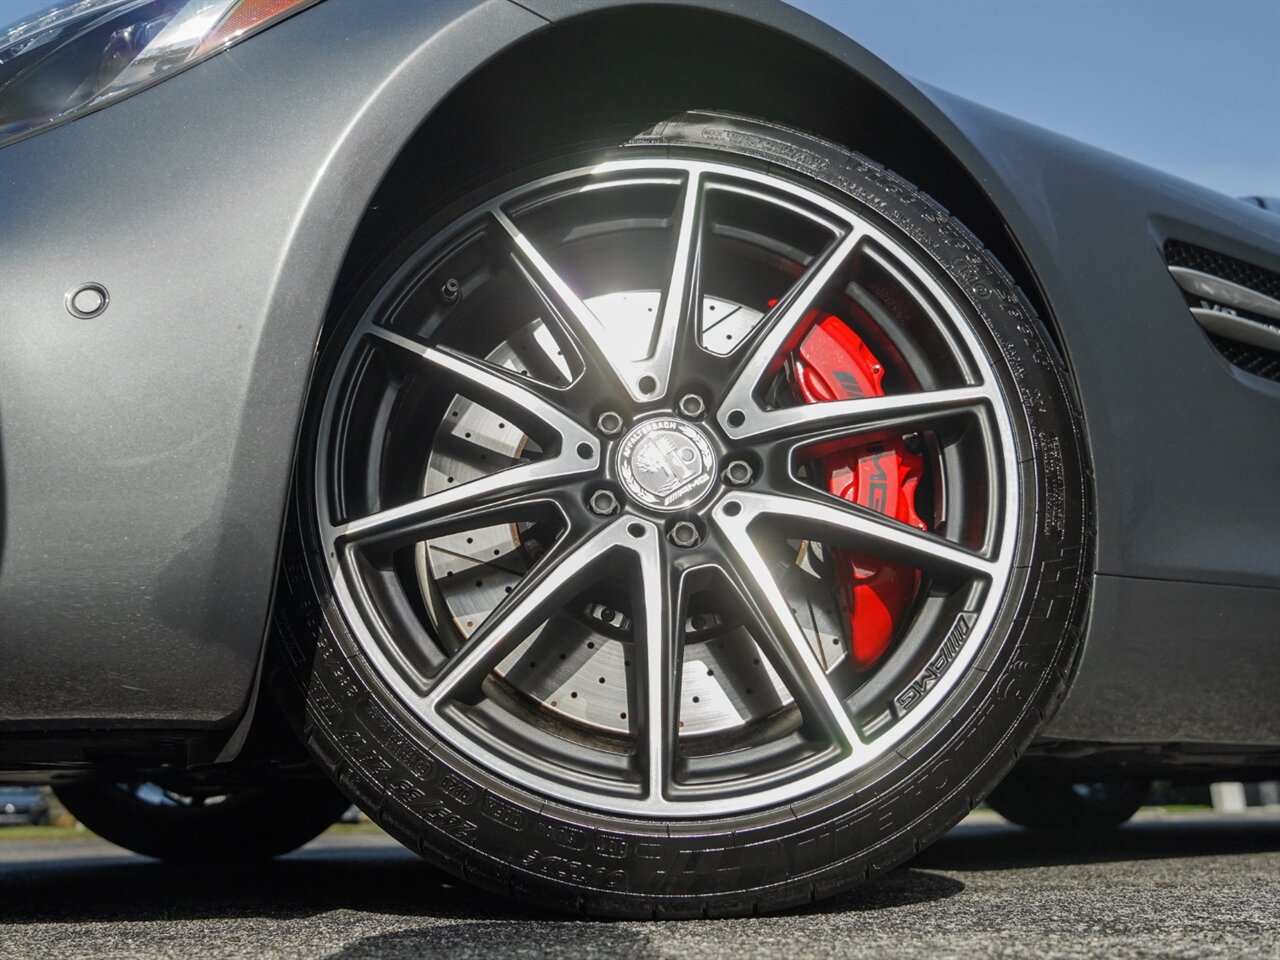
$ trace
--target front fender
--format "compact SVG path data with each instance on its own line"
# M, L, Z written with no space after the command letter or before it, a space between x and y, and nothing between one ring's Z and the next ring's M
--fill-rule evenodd
M333 279L371 194L403 142L438 101L485 59L546 22L506 0L434 0L430 3L330 0L119 104L0 150L0 434L3 518L0 564L0 729L80 727L113 720L154 727L226 725L244 708L262 648L299 415ZM110 308L95 321L75 320L63 307L64 292L89 280L110 290Z

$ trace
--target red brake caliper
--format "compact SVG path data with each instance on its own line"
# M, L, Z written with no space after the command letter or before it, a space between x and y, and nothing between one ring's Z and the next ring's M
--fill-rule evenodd
M849 619L852 661L857 669L867 669L882 657L894 638L895 628L919 588L919 571L838 549L831 551L842 611ZM902 438L847 448L819 459L830 493L921 529L927 528L915 510L915 493L923 468L922 456L909 452ZM863 341L840 318L829 316L815 325L791 357L792 385L796 397L808 403L885 395L881 384L885 370Z

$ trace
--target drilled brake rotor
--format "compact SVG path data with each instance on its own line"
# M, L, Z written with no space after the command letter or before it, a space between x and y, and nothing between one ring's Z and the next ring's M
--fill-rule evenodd
M633 663L629 616L602 595L560 611L509 655L495 670L513 689L562 721L621 736L633 735L630 673ZM749 633L715 610L694 614L687 624L678 725L682 736L728 733L777 713L793 700ZM472 633L537 560L538 544L529 541L521 524L505 524L432 539L416 547L418 585L437 631L459 643ZM424 496L478 478L514 464L532 441L501 416L464 398L454 396L435 435L422 483ZM848 648L830 586L821 578L808 544L798 543L791 563L775 572L817 657L830 674L846 658ZM660 297L657 290L607 294L586 301L614 342L639 358L648 350ZM567 381L570 373L555 341L540 320L534 320L489 352L488 362L519 372L549 371ZM763 317L760 310L718 299L703 298L700 333L702 345L709 352L725 354Z

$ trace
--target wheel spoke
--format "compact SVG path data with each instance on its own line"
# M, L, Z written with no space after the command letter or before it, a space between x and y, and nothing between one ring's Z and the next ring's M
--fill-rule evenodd
M755 393L760 384L780 366L786 353L798 343L805 333L803 322L837 274L848 265L863 236L859 229L851 229L815 259L788 292L762 319L756 328L757 332L738 349L747 351L736 372L717 414L718 421L727 429L737 420L737 413L758 409Z
M332 540L340 547L398 546L500 523L527 519L560 509L556 490L563 482L590 470L561 457L516 466L359 518L331 527Z
M752 519L769 517L784 522L789 535L812 538L866 555L920 569L945 579L982 577L990 579L997 573L998 562L934 534L921 531L862 506L794 482L785 494L749 492L734 499L742 505L742 515Z
M940 417L978 409L992 399L990 389L974 386L906 394L849 399L801 405L773 410L761 410L753 404L743 408L744 418L735 426L733 422L725 423L726 433L735 441L781 438L795 440L799 443L876 430L913 431Z
M687 173L682 192L669 279L664 293L650 359L640 365L655 381L653 395L664 396L672 379L672 371L680 361L689 361L691 350L700 350L698 331L699 272L704 204L703 181L695 169Z
M641 718L648 800L654 806L667 802L668 785L672 783L676 740L676 709L683 656L683 624L685 599L680 574L666 563L656 531L635 548L639 566L638 588L633 591L633 604L637 612L636 652L639 662L636 675L638 682L637 699L642 706Z
M756 627L753 634L809 720L820 725L843 755L858 751L863 743L843 701L831 684L820 662L751 538L747 513L730 516L721 504L714 516L726 546L727 575L737 588L743 606Z
M639 377L630 369L623 356L624 349L529 239L501 209L493 209L492 216L503 231L518 266L548 311L548 320L559 328L582 358L586 371L585 376L604 375L606 392L612 392L619 388L639 402L646 397L637 384Z
M514 466L363 517L351 519L328 528L332 542L342 548L377 545L393 547L469 529L544 514L550 509L559 509L555 491L566 482L595 470L599 464L599 444L593 435L531 389L514 374L457 352L427 345L381 327L367 325L362 332L404 353L446 378L467 397L509 417L549 447L548 457Z
M621 518L590 535L566 543L564 537L528 572L438 673L425 697L425 706L434 711L463 689L475 689L485 677L541 623L583 589L604 576L602 561L609 555L626 546L632 537L625 529L636 521Z
M465 397L509 418L540 440L551 433L560 439L562 447L575 449L585 442L598 457L598 445L595 437L542 395L535 382L490 363L450 349L425 344L383 327L368 324L361 332L412 357L436 374L450 381Z

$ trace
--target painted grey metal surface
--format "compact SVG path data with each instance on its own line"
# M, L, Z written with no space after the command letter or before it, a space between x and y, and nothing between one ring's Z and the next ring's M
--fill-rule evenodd
M1272 492L1280 485L1280 439L1273 428L1280 416L1280 387L1235 373L1216 353L1187 309L1179 289L1167 274L1160 249L1165 238L1177 238L1280 271L1280 236L1273 216L1221 195L1030 126L937 91L930 92L983 148L1001 182L1011 188L1035 229L1018 235L1049 295L1080 392L1096 472L1099 574L1280 588L1280 509Z
M1089 637L1071 692L1046 732L1049 737L1092 742L1151 743L1156 730L1162 742L1273 746L1280 742L1280 714L1275 697L1280 688L1280 590L1121 577L1096 577Z
M0 725L9 728L102 720L159 726L229 723L244 704L261 650L298 419L321 319L343 254L369 197L407 136L456 83L508 45L554 21L616 7L614 0L441 0L431 3L331 0L135 98L0 151L0 655ZM1280 270L1280 241L1274 215L905 80L852 41L783 4L700 2L692 4L762 22L847 65L919 118L987 191L1033 268L1078 383L1096 469L1099 572L1113 579L1240 585L1270 597L1280 588L1280 441L1276 434L1280 389L1234 371L1213 351L1165 269L1159 245L1168 235ZM1102 694L1093 664L1122 663L1160 638L1174 657L1203 632L1131 607L1134 591L1100 591L1078 684L1050 732L1082 736L1080 717L1112 717L1117 736L1159 738L1169 715ZM1220 656L1203 668L1238 675L1231 710L1241 731L1273 703L1262 672L1248 670L1242 656L1263 653L1257 616L1242 614L1239 625L1224 624ZM66 291L91 280L110 290L110 309L94 320L73 319L62 305Z
M262 647L297 425L321 319L348 239L387 163L430 106L493 52L544 21L504 0L443 0L426 4L365 0L321 4L185 73L103 111L0 150L0 438L3 468L3 551L0 561L0 721L8 728L115 719L151 726L215 724L232 719L243 707ZM111 307L95 321L72 318L63 307L65 291L91 279L109 288Z

